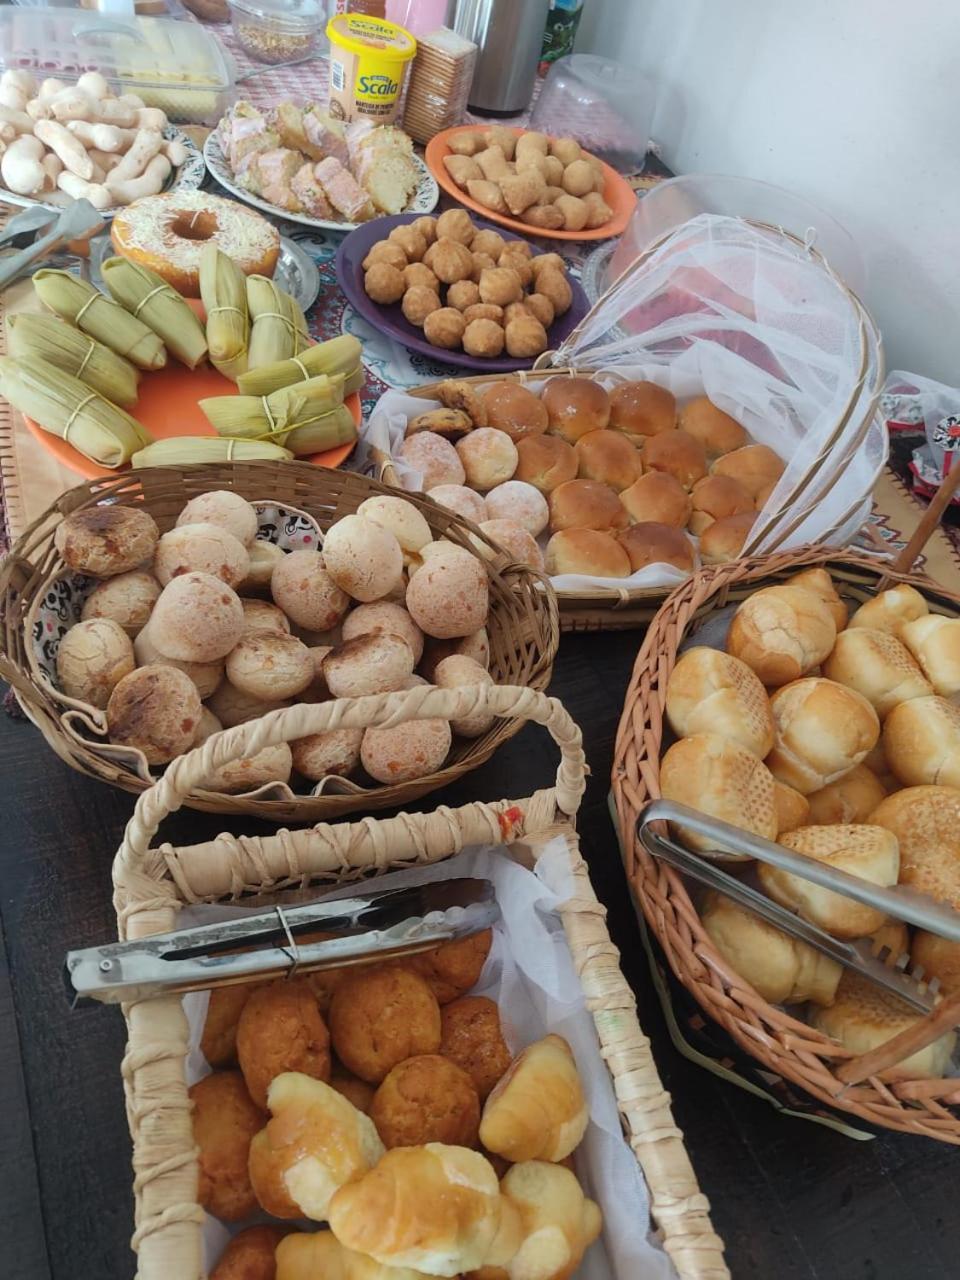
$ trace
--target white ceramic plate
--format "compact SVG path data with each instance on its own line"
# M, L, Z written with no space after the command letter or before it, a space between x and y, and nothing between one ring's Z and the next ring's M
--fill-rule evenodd
M245 190L237 184L220 148L218 135L215 130L207 138L202 151L208 170L218 183L238 199L274 217L311 227L344 232L353 230L361 224L330 219L317 219L304 214L295 214L265 201ZM403 213L428 214L435 208L439 198L439 188L420 156L414 154L413 161L421 178L417 188Z

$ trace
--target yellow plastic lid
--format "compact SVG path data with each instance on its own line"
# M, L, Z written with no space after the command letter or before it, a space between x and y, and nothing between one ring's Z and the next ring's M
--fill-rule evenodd
M417 49L417 41L406 29L388 21L366 15L346 13L333 16L327 24L326 35L331 42L355 54L368 55L373 52L395 61L406 62L415 56Z

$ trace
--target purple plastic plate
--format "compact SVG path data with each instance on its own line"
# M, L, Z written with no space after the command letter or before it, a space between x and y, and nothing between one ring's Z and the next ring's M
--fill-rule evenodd
M353 308L368 322L409 349L425 354L435 361L480 371L509 372L531 367L534 358L491 358L473 357L460 350L446 350L432 345L425 339L422 330L405 320L400 304L383 305L373 302L364 291L362 263L373 244L386 238L394 227L414 221L423 214L401 214L382 217L363 224L344 238L336 255L336 272L342 291ZM582 319L590 308L590 303L580 284L568 275L573 295L571 308L547 330L550 348L556 348ZM473 220L476 227L494 230L506 240L521 240L525 238L474 216ZM532 247L534 256L544 251Z

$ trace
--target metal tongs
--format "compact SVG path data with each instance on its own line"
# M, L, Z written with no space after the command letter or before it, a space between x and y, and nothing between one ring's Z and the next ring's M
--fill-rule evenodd
M36 264L72 242L89 239L104 228L104 217L86 199L74 200L62 211L47 209L29 209L11 219L6 229L4 238L12 241L30 231L44 232L25 247L0 259L0 289L5 287Z
M870 906L893 918L922 928L953 941L960 941L960 912L906 886L881 887L677 803L657 799L648 806L637 823L639 839L649 853L744 906L777 927L883 987L924 1013L935 1008L938 986L936 979L925 984L921 965L909 970L910 958L905 954L894 958L887 947L874 954L869 939L846 941L836 938L791 912L723 869L707 855L698 855L682 847L667 834L666 823L679 824L716 843L717 853L732 853L751 857Z
M131 1002L157 996L284 976L420 952L492 926L500 916L490 881L459 877L396 890L373 890L334 900L323 899L292 907L275 906L261 914L67 953L64 978L73 1005L91 1000L107 1003Z

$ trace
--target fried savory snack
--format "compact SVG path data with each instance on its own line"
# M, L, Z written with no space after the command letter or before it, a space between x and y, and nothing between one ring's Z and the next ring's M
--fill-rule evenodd
M251 1096L258 1105L266 1107L269 1082L284 1072L297 1072L324 1081L330 1078L330 1037L311 988L305 980L284 980L268 984L251 993L241 1013L237 1031L237 1057Z
M437 1001L425 980L416 973L402 967L387 967L374 970L360 970L352 974L337 987L330 1008L330 1030L336 1054L346 1067L361 1079L374 1083L381 1082L395 1065L414 1055L436 1053L440 1043L440 1013Z
M252 1101L239 1071L225 1071L206 1076L190 1088L189 1096L193 1106L193 1133L199 1152L199 1173L198 1200L211 1214L225 1221L241 1221L256 1210L257 1203L248 1173L248 1155L251 1141L264 1123L264 1114Z
M464 996L445 1004L441 1010L441 1036L440 1053L467 1073L473 1082L481 1101L485 1101L490 1093L509 1068L511 1061L510 1051L503 1037L498 1008L494 1001L486 997Z
M368 1111L386 1148L418 1146L429 1141L471 1147L476 1144L480 1118L480 1109L477 1091L469 1075L455 1063L436 1053L411 1057L393 1067L376 1091Z

